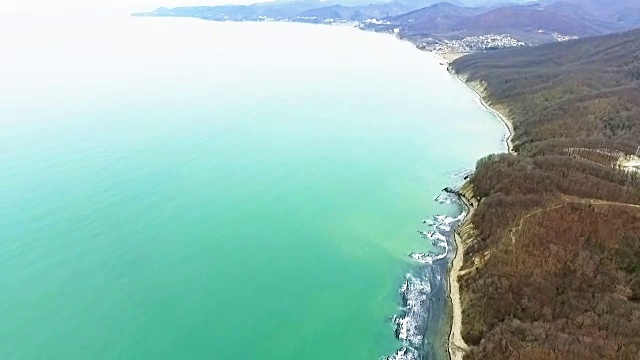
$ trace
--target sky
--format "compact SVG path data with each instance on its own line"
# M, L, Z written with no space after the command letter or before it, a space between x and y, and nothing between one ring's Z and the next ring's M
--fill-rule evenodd
M254 3L268 0L3 0L0 6L0 14L7 16L20 15L52 15L78 13L102 11L110 13L117 12L125 12L151 10L161 6L173 7L178 6L203 5L238 4Z
M2 5L0 5L0 15L26 15L30 14L49 15L95 12L101 11L109 13L118 12L127 12L152 10L161 6L171 7L180 6L205 5L238 4L246 4L269 1L273 0L2 0ZM372 2L391 1L389 0L370 0ZM476 0L480 3L483 0Z
M94 14L102 13L105 14L125 14L138 11L149 11L161 6L170 7L200 5L243 4L248 4L273 0L2 0L0 7L0 14L3 18L24 15L54 16L61 15ZM389 0L370 0L372 2L391 1ZM484 2L481 0L476 0L479 2Z

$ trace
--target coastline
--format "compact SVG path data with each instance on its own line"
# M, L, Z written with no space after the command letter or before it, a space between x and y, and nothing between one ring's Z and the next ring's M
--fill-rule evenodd
M451 360L462 360L465 354L469 349L462 336L462 305L458 278L463 265L464 255L464 245L461 237L458 232L472 217L474 209L464 196L460 194L459 198L466 209L466 214L463 220L453 234L456 248L449 270L449 286L448 297L451 303L452 309L451 328L448 339L448 352Z
M465 354L469 349L462 336L462 299L461 299L459 278L464 261L464 240L459 231L470 222L474 212L474 207L470 200L469 194L457 193L458 197L462 205L466 212L464 218L454 232L454 241L456 248L453 259L449 268L449 286L448 297L451 303L451 327L448 339L448 351L450 360L463 360ZM483 87L480 83L469 83L461 76L453 71L448 66L448 71L476 94L480 103L485 110L493 114L501 121L505 129L505 136L504 141L507 147L508 153L515 154L512 140L514 133L513 124L509 118L491 106L484 98L486 93Z
M508 117L504 115L500 112L495 109L485 101L485 97L486 93L484 91L480 92L472 87L467 85L471 89L477 94L480 102L485 109L487 111L495 115L502 122L506 129L507 133L505 140L504 140L507 146L508 153L512 154L516 153L513 147L512 139L514 135L514 130L512 121Z
M451 260L439 262L444 269L442 276L448 280L448 287L443 289L446 294L441 294L443 303L450 302L452 315L449 329L446 326L448 322L446 318L441 322L442 328L437 341L446 349L442 349L442 356L448 353L450 360L462 360L469 349L462 336L462 303L458 278L464 263L464 246L462 237L458 233L461 228L469 223L475 209L465 196L458 194L458 198L465 209L460 222L451 233L455 247ZM511 121L497 110L491 107L484 99L485 91L481 83L467 83L463 77L450 70L450 64L455 60L468 54L465 53L426 51L417 47L415 43L408 39L394 36L397 40L409 42L414 47L432 57L447 71L475 93L484 110L491 113L499 119L505 128L505 141L509 153L514 153L512 139L514 133ZM413 358L411 353L404 347L395 355L408 356L410 357L386 357L386 359ZM336 26L325 24L319 24L327 26Z
M459 279L464 262L464 253L465 249L463 235L459 232L468 225L474 213L473 190L462 191L470 183L466 182L456 194L463 208L464 216L452 233L455 250L453 257L449 262L447 278L448 282L447 297L451 307L450 329L447 336L444 340L446 350L450 360L464 360L464 355L468 352L469 347L464 340L462 334L463 321L462 316L462 303ZM446 68L448 72L476 94L479 103L483 109L498 118L504 127L504 135L503 140L507 148L508 153L515 154L512 139L514 135L513 123L508 117L485 101L486 91L483 84L479 82L467 82L464 77L450 69L450 65L453 61L467 54L459 53L440 53L429 51L424 51Z
M513 122L504 114L490 105L485 99L487 94L483 85L479 82L474 82L470 83L462 76L451 70L450 65L453 61L468 54L451 52L445 53L439 53L428 51L427 53L434 57L443 65L447 65L447 69L451 75L455 77L476 94L479 102L486 111L491 113L501 121L506 131L506 136L504 140L507 146L508 153L512 154L516 153L514 149L512 140L514 135L514 131Z
M501 112L497 110L493 107L485 100L486 92L481 84L477 82L475 83L469 83L462 77L458 74L450 70L450 73L454 76L464 84L476 94L480 103L486 111L491 113L495 116L501 121L505 128L507 135L504 140L507 146L508 153L512 154L516 153L513 147L512 139L514 135L514 129L512 121L506 116Z
M443 278L445 286L442 300L448 309L441 323L431 323L431 314L433 309L423 310L428 314L427 322L440 328L436 333L424 333L425 337L430 336L442 351L438 356L452 360L463 360L465 355L470 349L462 335L463 320L462 313L462 301L460 289L459 276L465 272L461 270L464 264L465 239L463 234L468 235L467 231L477 203L473 199L473 190L469 181L466 181L458 191L444 191L456 196L462 208L462 212L457 219L457 225L453 226L447 235L450 246L449 256L445 254L443 259L448 259L440 263L444 273ZM422 50L446 71L474 92L482 108L500 120L504 128L502 140L506 145L508 153L515 153L511 139L514 133L512 124L508 117L499 111L491 107L483 97L485 93L481 83L467 83L463 77L450 70L451 61L468 54L456 53L441 53ZM410 359L418 359L426 349L418 347L408 347L406 345L394 355L386 357L387 360ZM411 41L397 37L398 40L407 41L415 46ZM403 300L407 295L402 289ZM501 152L505 149L496 149L496 152ZM406 280L403 289L408 286ZM396 337L399 331L396 327ZM437 264L429 261L433 266ZM440 260L438 257L431 260ZM426 296L433 296L436 294L430 294Z

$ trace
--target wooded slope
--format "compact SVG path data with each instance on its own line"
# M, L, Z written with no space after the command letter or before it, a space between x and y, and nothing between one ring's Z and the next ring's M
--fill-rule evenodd
M469 55L459 59L452 64L452 69L458 73L468 77L468 81L478 81L486 85L487 99L496 107L508 107L508 116L514 123L516 130L514 139L517 152L527 155L555 152L566 147L606 147L631 153L635 152L640 140L640 29L624 33L554 44Z
M627 33L531 48L509 50L466 56L453 63L452 70L485 88L487 101L508 114L514 123L517 155L507 154L490 156L478 162L477 170L471 179L479 203L472 219L474 229L469 237L460 282L463 307L463 338L472 347L465 359L640 359L640 178L637 173L622 172L613 166L621 152L633 154L640 143L640 30Z

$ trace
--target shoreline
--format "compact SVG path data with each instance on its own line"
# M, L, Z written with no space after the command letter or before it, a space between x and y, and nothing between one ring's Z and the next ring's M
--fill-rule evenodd
M469 348L462 336L462 304L458 279L464 262L464 243L458 231L469 222L474 212L474 208L470 200L464 194L458 193L457 196L461 203L465 215L453 231L453 242L456 248L453 258L448 262L447 271L448 286L447 297L451 306L451 323L449 327L448 336L444 341L447 354L450 360L463 360ZM398 40L406 41L438 62L449 73L475 93L478 101L484 110L498 118L504 127L504 135L502 139L507 147L507 153L516 154L513 145L514 128L511 120L493 107L483 98L486 93L480 82L469 83L460 75L450 69L450 64L457 59L469 53L450 52L442 53L420 49L417 44L408 39L397 36L393 36Z
M479 101L482 106L487 112L491 113L499 119L505 128L507 137L503 140L507 146L507 152L511 154L515 154L516 153L513 147L512 139L514 135L514 129L512 121L506 116L491 106L484 98L486 94L485 90L483 90L479 84L471 83L466 82L461 76L451 70L450 73L454 76L477 95Z
M470 201L464 194L458 193L458 198L461 203L465 215L453 232L453 242L455 246L454 258L450 260L448 268L448 285L447 297L451 306L450 328L448 333L448 337L444 340L447 353L450 360L463 360L469 348L462 336L462 299L461 299L459 278L464 261L464 242L458 231L470 221L475 209ZM450 65L453 61L467 54L457 53L448 53L444 54L422 50L441 64L446 66L449 73L475 93L479 103L484 110L494 115L502 124L504 128L504 135L503 140L509 154L516 154L513 145L512 139L514 135L514 129L512 121L505 115L491 106L485 99L486 92L480 82L468 83L464 77L450 69Z
M453 234L456 250L450 266L448 275L449 283L448 299L450 300L452 313L450 330L447 345L450 360L463 360L465 354L470 349L462 337L462 299L461 299L459 278L464 261L464 243L459 231L462 227L470 221L474 212L474 208L469 200L464 195L459 193L458 197L466 211L465 217L455 230ZM485 92L479 84L476 85L468 83L458 74L448 68L449 72L476 94L480 103L486 111L490 112L500 120L504 127L506 137L503 139L507 147L507 151L510 155L516 153L513 147L512 139L514 135L513 123L504 115L489 105L484 99Z
M455 60L461 57L470 54L462 53L457 53L451 52L443 54L431 51L425 51L439 61L441 65L447 65L448 72L476 94L478 100L484 110L496 116L502 123L506 131L506 136L503 140L507 146L507 153L514 154L516 153L514 149L512 140L514 135L514 131L513 122L504 114L493 107L485 100L486 92L482 87L480 83L469 83L461 76L449 68L450 64Z
M451 320L449 335L445 341L446 350L450 360L463 360L469 348L462 335L462 302L459 283L458 279L464 262L464 242L458 231L472 219L474 208L470 200L463 193L457 193L458 197L466 214L453 232L455 248L454 257L449 263L447 276L448 280L448 285L447 297L451 306ZM479 102L483 109L498 118L504 127L506 136L502 139L507 147L507 153L516 154L513 145L514 128L511 120L499 111L493 108L485 99L486 92L481 83L468 83L462 76L451 69L450 64L455 60L467 54L461 53L441 53L419 49L412 41L395 36L398 40L410 42L420 50L426 53L439 63L444 66L449 73L475 93Z
M464 216L452 232L455 251L451 260L446 262L446 273L448 284L446 291L446 296L451 308L452 315L449 330L443 326L438 333L442 338L433 340L444 346L442 353L447 354L450 360L462 360L469 349L462 336L462 304L458 279L463 265L464 257L464 248L463 241L458 233L459 229L469 222L474 212L472 205L462 194L458 194L458 198L462 204ZM467 83L463 77L449 69L452 62L469 53L447 52L441 52L431 51L419 48L416 43L407 38L403 38L393 34L370 31L373 33L390 35L398 40L407 42L430 57L464 85L475 93L484 110L491 113L500 120L505 129L506 137L502 139L507 145L508 153L514 153L512 139L514 132L512 123L508 118L488 104L483 97L485 93L480 83ZM292 22L298 24L333 26L343 26L369 32L370 30L357 28L349 25L320 24ZM403 352L408 347L404 347L395 354L408 355ZM383 358L385 359L398 359L392 355ZM441 325L445 325L449 319L443 319Z
M468 222L473 214L474 210L470 203L460 193L458 197L461 201L463 207L467 212L463 220L458 227L453 233L456 250L453 258L450 264L448 277L449 281L449 286L448 297L451 303L451 310L452 314L451 321L451 329L449 333L447 350L451 360L462 360L469 348L462 336L462 303L461 299L458 279L464 260L464 245L462 239L457 231Z
M443 53L421 49L414 43L407 39L404 39L397 37L400 40L409 42L419 50L431 56L437 60L441 64L439 65L444 65L449 66L451 62L463 56L468 55L468 53L446 52Z
M485 109L487 111L495 115L502 123L506 129L507 133L507 137L503 140L507 146L507 152L511 154L515 154L516 153L513 147L512 139L514 135L514 130L512 121L507 117L500 112L495 109L484 100L484 90L482 94L477 90L472 87L467 85L471 89L476 93L480 102Z

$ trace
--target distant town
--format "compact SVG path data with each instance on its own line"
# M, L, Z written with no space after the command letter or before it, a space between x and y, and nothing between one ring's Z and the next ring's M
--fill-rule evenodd
M513 47L528 46L525 42L515 39L508 34L488 34L490 35L474 36L465 37L459 40L440 40L432 38L427 38L423 41L417 44L417 47L423 50L439 53L467 53L479 51L494 50Z
M167 8L159 8L153 11L133 14L139 16L193 17L213 21L241 21L294 22L349 26L369 31L395 34L398 38L410 41L421 49L442 54L462 54L495 50L507 48L535 46L547 43L560 42L631 29L634 25L634 16L621 14L596 21L589 17L574 15L588 13L587 9L582 9L577 4L568 9L565 1L550 4L534 2L525 4L525 0L517 1L522 5L503 4L498 0L486 0L484 6L477 7L457 5L435 0L427 0L399 2L376 2L364 5L355 0L343 4L326 1L293 0L284 2L278 1L248 5L203 6Z
M259 16L257 21L265 21L269 22L286 21L331 25L352 26L364 30L393 33L400 38L405 38L411 41L421 50L433 52L439 54L462 54L483 51L497 50L507 48L538 45L520 40L507 33L497 34L490 34L474 36L468 36L457 39L451 39L431 37L426 37L422 39L413 37L405 37L400 27L393 27L392 23L388 21L374 18L367 19L362 21L350 21L339 19L330 18L326 19L313 16L298 16L292 19L287 20L283 20L272 18L265 16ZM538 30L537 33L549 36L554 40L558 42L562 42L579 38L576 36L572 36L555 33L547 33L543 30Z

